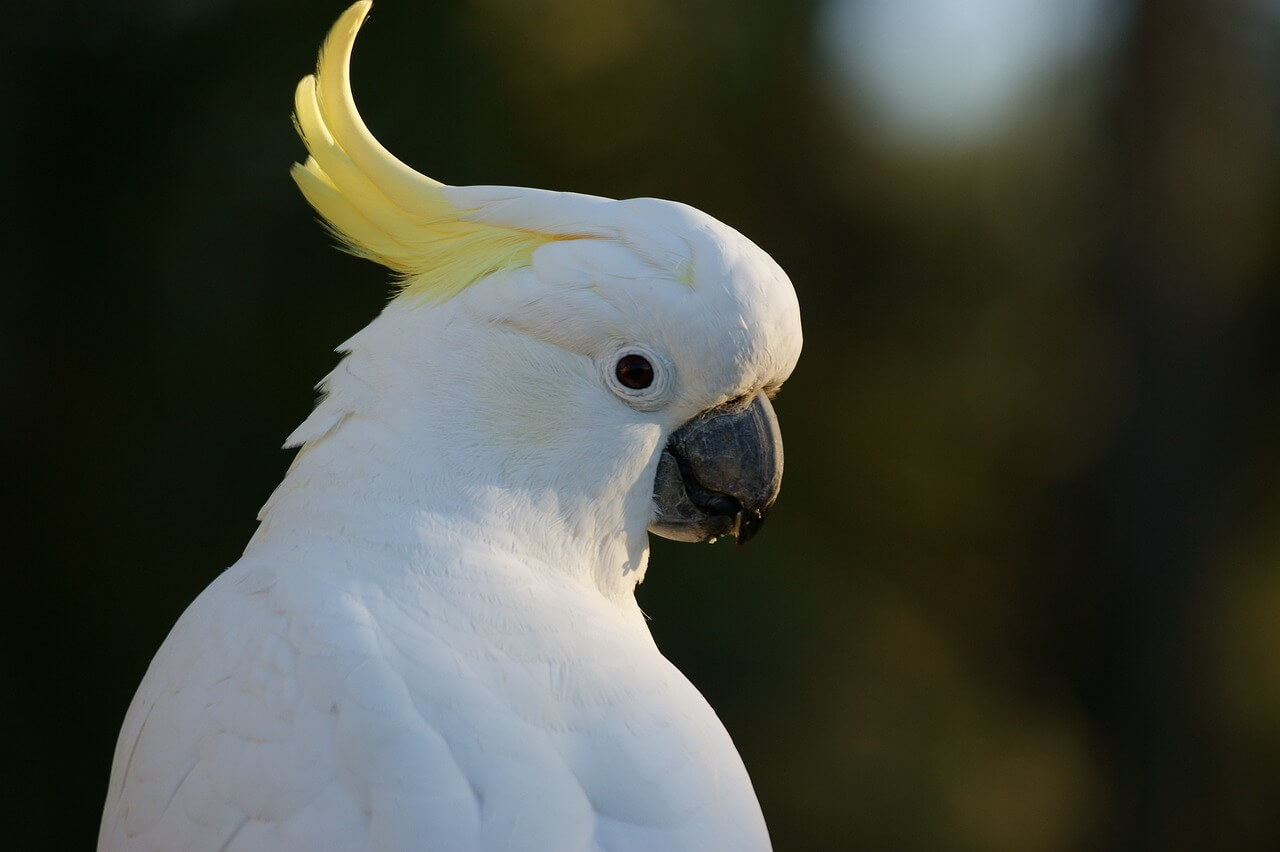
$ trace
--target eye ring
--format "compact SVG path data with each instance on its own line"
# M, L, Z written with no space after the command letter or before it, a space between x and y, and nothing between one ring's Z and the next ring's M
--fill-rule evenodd
M626 388L633 390L643 390L648 388L652 385L655 378L655 369L648 359L642 354L633 352L622 355L616 362L614 370L617 381Z
M604 384L615 396L632 408L643 411L655 411L666 405L675 389L676 369L670 357L662 350L653 346L633 342L623 344L606 351L597 361L598 369Z

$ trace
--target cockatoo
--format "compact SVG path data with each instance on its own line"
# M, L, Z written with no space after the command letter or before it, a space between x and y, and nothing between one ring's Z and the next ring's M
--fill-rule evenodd
M751 782L726 730L706 700L657 649L633 594L649 559L646 531L686 541L755 533L779 491L783 453L770 398L792 371L802 346L795 290L774 260L734 230L689 206L653 199L616 200L521 188L444 185L410 169L375 141L355 109L349 82L349 55L371 3L361 1L342 14L321 50L318 70L296 88L296 122L311 156L292 173L301 190L349 250L388 266L399 277L399 292L375 320L340 347L344 358L322 384L323 398L286 443L300 448L243 555L188 607L154 658L132 702L118 740L99 840L99 850L209 850L752 850L769 848L769 838Z

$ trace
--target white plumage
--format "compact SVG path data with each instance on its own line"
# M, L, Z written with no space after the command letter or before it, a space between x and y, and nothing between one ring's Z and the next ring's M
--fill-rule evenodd
M299 122L313 157L294 171L306 194L351 248L389 265L403 277L403 290L373 322L340 348L346 355L323 384L325 397L289 441L301 448L241 559L211 584L185 612L157 654L139 689L120 733L99 842L99 850L747 850L768 848L768 836L750 781L726 731L702 696L657 650L632 594L648 563L647 529L655 520L655 478L669 440L684 424L775 391L796 363L802 339L792 286L774 262L739 234L690 207L649 199L618 201L516 188L444 186L408 170L369 136L352 103L346 77L351 44L370 4L355 5L335 24L317 75L299 87ZM620 382L619 357L638 355L653 367L653 382L638 389Z

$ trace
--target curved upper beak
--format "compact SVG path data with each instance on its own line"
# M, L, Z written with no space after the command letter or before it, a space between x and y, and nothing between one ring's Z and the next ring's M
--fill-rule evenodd
M647 529L663 537L683 541L704 541L732 533L742 545L758 531L779 492L783 468L783 449L777 419L767 396L761 391L747 401L711 409L696 416L673 433L660 458L653 490L657 513Z

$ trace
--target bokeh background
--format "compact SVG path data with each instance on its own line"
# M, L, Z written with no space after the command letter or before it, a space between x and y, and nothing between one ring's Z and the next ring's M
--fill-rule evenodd
M356 97L372 129L409 164L450 183L498 183L685 200L746 232L791 272L805 314L806 353L777 405L788 449L784 496L764 534L745 549L657 544L641 598L659 643L717 707L745 757L779 850L1270 850L1280 848L1280 9L1276 0L542 0L379 1L355 51ZM91 847L118 726L149 658L185 605L238 554L289 458L277 446L309 410L336 346L378 312L388 292L382 270L334 251L286 173L303 151L290 125L291 94L344 0L38 0L8 10L1 66L5 305L0 330L9 509L3 589L6 849Z

